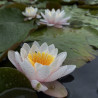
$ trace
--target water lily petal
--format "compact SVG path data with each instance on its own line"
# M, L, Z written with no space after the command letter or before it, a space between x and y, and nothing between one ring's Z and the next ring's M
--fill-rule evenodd
M25 8L25 12L22 12L23 15L27 17L28 20L32 20L31 19L36 17L37 15L38 8L37 10L37 8L33 8L31 5L31 7L27 7Z
M40 46L38 42L36 40L35 42L34 40L33 45L36 45L39 49Z
M30 47L27 43L24 43L22 47L23 48L25 49L27 53L29 53Z
M42 85L39 81L35 80L32 80L31 83L32 87L36 90L38 91L42 91L45 92L48 88L44 85Z
M22 60L25 60L26 59L28 54L24 48L21 48L20 53Z
M44 81L49 82L54 81L62 77L67 75L75 70L76 66L74 65L65 65L67 66L63 66L58 69L58 70L51 75L49 76L51 77L49 77Z
M33 44L29 52L30 54L31 52L31 54L39 51L39 47L38 49L37 45Z
M57 70L62 64L66 58L67 56L67 52L62 52L58 54L55 60L51 65L51 72L53 72Z
M21 69L22 67L23 72L27 77L27 78L31 80L34 79L35 79L35 72L34 68L31 63L27 60L24 60L21 64L20 62Z
M16 68L20 71L22 71L22 70L19 64L16 60L15 56L15 52L13 51L8 51L8 57L9 59Z
M48 66L42 65L38 63L35 64L36 72L36 79L42 82L45 80L43 79L45 79L49 76L50 72L50 67Z
M41 53L44 52L48 52L48 46L46 42L44 42L40 47L40 49L39 49Z
M55 9L49 10L48 8L46 11L45 9L45 14L41 13L41 14L44 19L40 19L40 24L46 24L48 26L53 26L57 28L62 28L64 24L65 25L69 25L70 24L66 23L70 18L71 17L66 17L65 19L65 14L64 10L60 11L60 9L59 9L55 11Z
M48 83L44 83L44 85L48 87L48 90L44 92L45 94L55 97L59 98L63 98L67 96L68 94L68 93L66 89L60 82L56 81Z

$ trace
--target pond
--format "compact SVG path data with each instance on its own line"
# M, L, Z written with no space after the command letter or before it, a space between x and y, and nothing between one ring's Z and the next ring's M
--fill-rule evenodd
M54 97L61 98L98 98L98 0L0 0L0 98L56 98Z
M96 59L82 67L78 69L77 69L71 74L70 75L59 80L67 89L69 93L68 97L66 98L98 98L98 56ZM37 95L39 95L39 98L53 98L48 96L47 96L41 93Z

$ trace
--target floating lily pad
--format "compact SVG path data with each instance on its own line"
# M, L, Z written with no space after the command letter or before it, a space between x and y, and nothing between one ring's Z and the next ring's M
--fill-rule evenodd
M59 50L59 52L67 51L68 52L68 56L64 63L65 64L76 64L77 66L78 67L83 65L87 62L92 60L96 57L93 56L98 54L98 52L95 52L97 51L93 49L90 45L92 45L96 47L98 44L98 39L96 39L96 35L98 37L97 31L98 33L98 31L90 27L85 27L78 29L69 28L65 27L64 29L50 28L46 28L40 29L35 32L32 33L26 40L26 42L31 41L35 41L35 40L40 42L42 44L43 42L47 42L49 44L55 44L55 45ZM91 41L90 39L92 36L94 40L95 39L96 40Z
M0 70L0 93L5 92L3 91L8 90L14 88L27 88L32 89L32 87L28 79L21 73L17 70L12 68L4 67L6 68L1 67Z
M62 10L65 10L66 14L66 15L71 17L70 21L72 22L73 21L81 21L83 24L83 26L87 26L90 25L88 26L98 27L98 17L96 17L92 16L92 15L88 9L83 9L79 8L75 5L76 6L72 6L68 7L68 6L62 8ZM96 12L98 11L97 9Z
M0 54L2 51L4 56L4 54L8 49L12 49L17 47L19 44L21 42L26 38L30 31L30 30L34 28L33 21L25 22L24 21L24 17L19 9L11 8L3 8L5 9L0 9ZM2 56L2 55L0 56L1 58Z

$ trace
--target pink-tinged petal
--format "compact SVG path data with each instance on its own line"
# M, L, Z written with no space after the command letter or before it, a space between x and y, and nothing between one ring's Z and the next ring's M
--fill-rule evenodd
M60 67L56 72L55 72L51 75L49 75L51 76L47 78L46 81L47 82L55 81L56 80L62 77L67 75L75 70L76 66L74 65L67 65L65 66Z
M22 70L19 64L16 60L15 56L15 52L13 51L8 51L8 58L15 67L20 71L22 71Z
M39 81L35 80L32 80L31 83L32 87L36 90L38 91L42 91L45 92L48 88L44 85L42 85Z
M24 43L22 47L23 48L25 49L27 53L29 53L30 47L27 43Z
M31 63L27 60L23 61L20 65L22 69L24 74L26 75L29 80L35 79L35 72L34 68Z
M38 63L35 64L36 74L36 79L41 82L45 82L43 81L49 76L50 72L50 67L48 66L42 65Z
M44 83L44 85L48 87L48 90L44 92L45 94L55 97L59 98L63 98L67 96L68 94L68 93L66 89L60 82L56 81L48 83Z

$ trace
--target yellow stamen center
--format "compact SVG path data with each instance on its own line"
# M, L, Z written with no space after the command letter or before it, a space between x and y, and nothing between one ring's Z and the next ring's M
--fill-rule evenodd
M54 60L54 57L51 55L47 53L43 52L41 53L39 52L35 53L37 52L31 54L31 53L28 54L28 58L32 65L34 66L35 63L39 63L43 65L47 65L47 66L51 64Z

